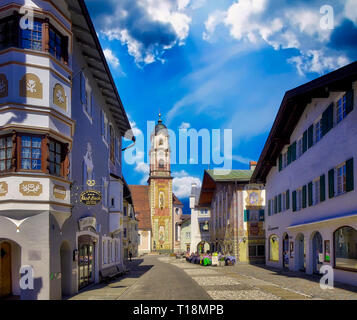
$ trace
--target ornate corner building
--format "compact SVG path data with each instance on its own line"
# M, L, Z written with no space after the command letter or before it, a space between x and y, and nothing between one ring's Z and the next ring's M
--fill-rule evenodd
M104 270L120 264L122 257L120 219L122 215L123 187L121 156L121 139L130 126L91 20L83 0L45 0L35 1L3 0L0 6L0 247L1 251L0 280L0 296L16 295L24 299L60 299L64 296L76 293L81 288L93 282L98 282ZM92 188L101 193L102 197L100 204L93 206L82 205L78 200L78 190ZM21 288L17 276L25 265L31 266L35 276L33 289Z

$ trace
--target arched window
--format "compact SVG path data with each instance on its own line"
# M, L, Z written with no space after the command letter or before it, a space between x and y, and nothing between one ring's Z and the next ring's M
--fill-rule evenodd
M159 142L159 146L163 145L163 139L160 139Z
M339 228L335 231L334 236L334 246L335 266L337 267L357 270L357 232L354 228L347 226Z
M279 239L276 235L272 235L271 237L270 235L269 242L270 246L268 247L270 248L269 257L270 261L278 262L279 260Z
M159 161L159 168L163 169L164 167L164 160L162 159L160 160Z

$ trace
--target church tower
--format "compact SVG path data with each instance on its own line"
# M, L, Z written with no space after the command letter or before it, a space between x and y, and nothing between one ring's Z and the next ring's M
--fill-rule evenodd
M169 136L167 128L163 123L161 119L161 114L159 114L159 119L151 136L150 165L149 185L150 191L151 218L152 232L152 241L151 245L152 251L160 252L164 253L173 252L173 241L172 218L173 207L172 180L170 166L170 153Z

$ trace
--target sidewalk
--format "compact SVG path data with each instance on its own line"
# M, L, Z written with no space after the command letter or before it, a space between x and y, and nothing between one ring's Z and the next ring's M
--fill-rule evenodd
M284 299L294 299L300 297L302 299L345 300L357 300L357 287L350 285L335 282L335 288L324 290L320 288L320 277L317 275L308 275L304 273L272 268L264 265L254 265L238 264L234 266L216 267L209 267L228 276L243 280L244 279L249 280L249 283L265 291L281 297Z

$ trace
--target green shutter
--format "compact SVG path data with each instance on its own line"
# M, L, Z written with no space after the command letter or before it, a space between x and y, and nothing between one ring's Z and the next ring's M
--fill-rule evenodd
M322 118L322 134L323 136L327 134L329 130L333 127L333 108L334 104L332 102L324 112L323 111Z
M291 155L291 146L289 146L288 149L287 159L288 165L292 162Z
M296 140L291 146L291 154L292 152L291 156L291 160L292 162L296 160L296 147L297 145Z
M293 191L292 194L292 203L293 201L292 205L292 209L294 213L295 212L297 208L296 206L297 204L296 191Z
M263 209L261 210L259 210L259 221L264 221L265 219L265 210Z
M305 153L307 151L308 139L308 131L306 130L303 134L303 140L302 153Z
M349 192L354 190L354 171L353 162L353 158L352 158L346 161L346 192Z
M280 153L279 158L279 171L283 170L282 169L282 156Z
M274 199L274 214L278 213L277 212L277 195Z
M286 210L289 210L290 208L289 209L290 205L290 193L288 189L286 192Z
M321 175L323 176L320 176L320 202L321 202L325 201L326 197L325 192L326 187L325 186L325 175Z
M305 184L302 189L302 208L306 208L307 206L307 188Z
M334 185L334 173L335 169L331 169L330 171L329 169L328 176L328 187L329 193L328 191L329 197L329 198L333 198L335 194Z
M313 205L313 184L311 181L308 185L308 205L311 206Z
M268 216L272 215L271 214L271 200L268 200Z
M281 197L282 199L281 194L279 194L278 197L278 208L280 213L282 210L282 208Z
M353 109L354 105L354 93L353 89L351 90L349 90L346 94L346 114L350 113Z
M314 127L312 124L308 129L308 148L311 148L313 145L313 141Z
M249 210L244 210L244 222L248 222L249 220Z

